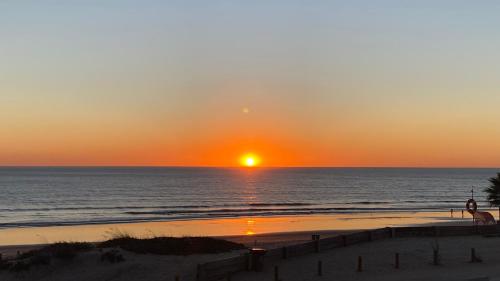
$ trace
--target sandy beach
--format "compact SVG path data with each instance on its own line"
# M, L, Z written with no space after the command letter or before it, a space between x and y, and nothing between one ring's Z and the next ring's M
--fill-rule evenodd
M323 280L333 278L339 280L476 280L473 278L488 277L495 281L500 275L500 258L498 254L500 247L500 238L478 236L396 238L359 244L285 260L264 262L263 272L241 272L232 276L232 280L250 281L255 280L274 280L274 267L279 266L280 280L300 281L305 280ZM146 254L136 254L121 250L126 260L122 263L112 264L100 261L100 252L96 250L81 254L72 261L57 261L47 266L37 266L25 272L16 273L0 272L0 280L69 280L139 280L173 280L177 274L181 280L196 280L196 264L238 256L247 251L238 251L222 254L179 256L165 256ZM333 236L352 231L330 231L316 232L275 233L255 236L263 247L275 247L282 245L310 241L312 233L320 233L322 238ZM440 246L440 265L436 266L432 264L432 250L435 243ZM483 262L471 264L471 248L475 248L477 255ZM227 239L252 244L246 236L234 236ZM357 272L357 256L363 256L363 272ZM400 269L394 269L394 253L400 254ZM3 246L0 251L20 249L28 250L27 246L9 247ZM317 262L322 260L322 276L317 276Z
M279 266L280 279L293 281L312 280L461 280L470 280L476 278L489 277L493 280L500 280L500 257L498 253L500 249L500 238L487 238L480 236L470 236L466 237L445 237L399 238L349 246L317 254L294 258L285 261L265 263L263 272L245 272L234 276L232 280L274 280L274 266ZM441 264L437 266L433 266L433 251L432 244L437 242L440 248ZM483 260L479 263L471 263L471 248L475 248L477 255ZM400 269L394 269L395 253L399 253L400 259ZM322 260L323 276L317 276L317 262ZM358 256L362 256L363 265L362 272L357 272Z
M214 219L183 220L176 221L109 224L101 224L11 228L0 229L0 246L49 244L64 241L85 241L89 242L100 241L108 239L117 233L125 233L139 237L164 236L209 236L216 237L229 236L244 237L249 241L260 240L257 235L263 234L317 231L339 231L378 228L388 226L398 226L432 224L452 222L457 223L464 221L470 221L470 215L465 212L465 218L461 219L461 214L457 211L452 219L448 210L439 212L395 212L334 214L320 215L309 215L266 217L249 217Z
M417 238L400 238L366 243L304 256L276 262L265 262L263 271L258 273L252 272L242 272L232 276L233 280L273 280L275 266L279 267L281 280L322 280L335 277L335 280L435 280L449 278L443 280L468 280L467 278L500 276L500 271L496 265L500 264L500 258L496 255L500 247L500 238L486 238L482 236L466 236L462 237L440 237L436 239L427 237ZM219 254L180 256L166 256L147 254L139 254L120 250L126 260L122 263L110 264L100 260L101 253L98 249L80 254L72 261L56 261L46 266L38 266L19 273L0 271L0 280L69 280L131 280L173 280L178 275L181 280L196 280L196 268L198 264L238 256L246 252L245 250ZM243 244L248 247L260 247L269 249L311 241L311 234L319 234L323 238L359 231L361 229L339 229L265 233L261 234L217 236L221 238ZM449 220L442 213L429 216L418 215L417 218L427 222L417 225L470 225L470 218ZM44 246L43 245L5 245L0 247L0 252L6 257L16 255L17 251L24 252ZM442 266L432 266L432 243L439 242L442 255ZM475 264L469 263L470 250L473 246L484 262ZM400 254L402 268L395 270L393 264L395 252ZM356 264L358 256L363 256L363 272L356 272ZM323 264L323 277L316 276L317 263L320 259ZM421 218L432 218L432 223ZM397 220L407 221L401 216ZM414 277L417 272L419 277Z

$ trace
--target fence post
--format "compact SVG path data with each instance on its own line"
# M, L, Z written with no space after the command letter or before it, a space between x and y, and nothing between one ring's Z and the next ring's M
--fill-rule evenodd
M317 270L317 274L318 276L322 276L322 261L320 260L318 261Z
M274 266L274 281L280 281L279 276L279 270L278 266Z
M433 250L433 264L437 266L438 264L439 266L439 251L437 250Z
M358 272L362 272L362 256L358 256L358 265L357 270Z
M440 234L439 227L437 226L432 227L434 228L434 236L438 237Z
M197 281L201 280L202 276L201 270L202 272L201 266L202 265L198 264L197 265L196 279Z
M283 259L287 259L288 257L287 248L286 246L282 248L282 257Z
M312 239L314 242L314 248L316 253L318 253L320 250L320 235L312 235Z
M395 269L399 269L399 253L395 253Z

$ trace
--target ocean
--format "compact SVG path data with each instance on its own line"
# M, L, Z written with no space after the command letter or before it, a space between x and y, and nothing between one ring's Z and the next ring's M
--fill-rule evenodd
M0 228L40 226L182 220L231 217L303 215L314 214L435 211L464 208L466 200L470 198L472 186L480 207L487 207L483 190L488 184L488 178L495 176L499 169L431 169L409 168L261 168L251 169L229 168L179 168L157 167L46 167L0 167Z

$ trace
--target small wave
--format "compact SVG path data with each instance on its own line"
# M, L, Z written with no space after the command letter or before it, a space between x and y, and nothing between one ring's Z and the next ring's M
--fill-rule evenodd
M124 213L131 215L165 215L188 214L210 214L210 215L223 213L230 215L234 215L243 213L254 214L266 212L273 212L275 213L284 212L288 213L293 212L321 213L328 212L364 212L387 211L418 211L411 207L381 207L377 208L361 207L326 207L324 208L253 208L231 209L194 210L167 210L145 211L130 211ZM418 210L440 210L448 207L439 206L441 207L426 207Z
M306 203L251 203L247 205L249 206L256 207L265 207L282 206L310 206L314 204Z

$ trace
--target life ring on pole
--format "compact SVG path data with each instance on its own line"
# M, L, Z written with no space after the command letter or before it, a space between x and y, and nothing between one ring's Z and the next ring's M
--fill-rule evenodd
M477 204L475 200L473 199L469 199L466 204L466 208L469 213L475 213L477 210Z

